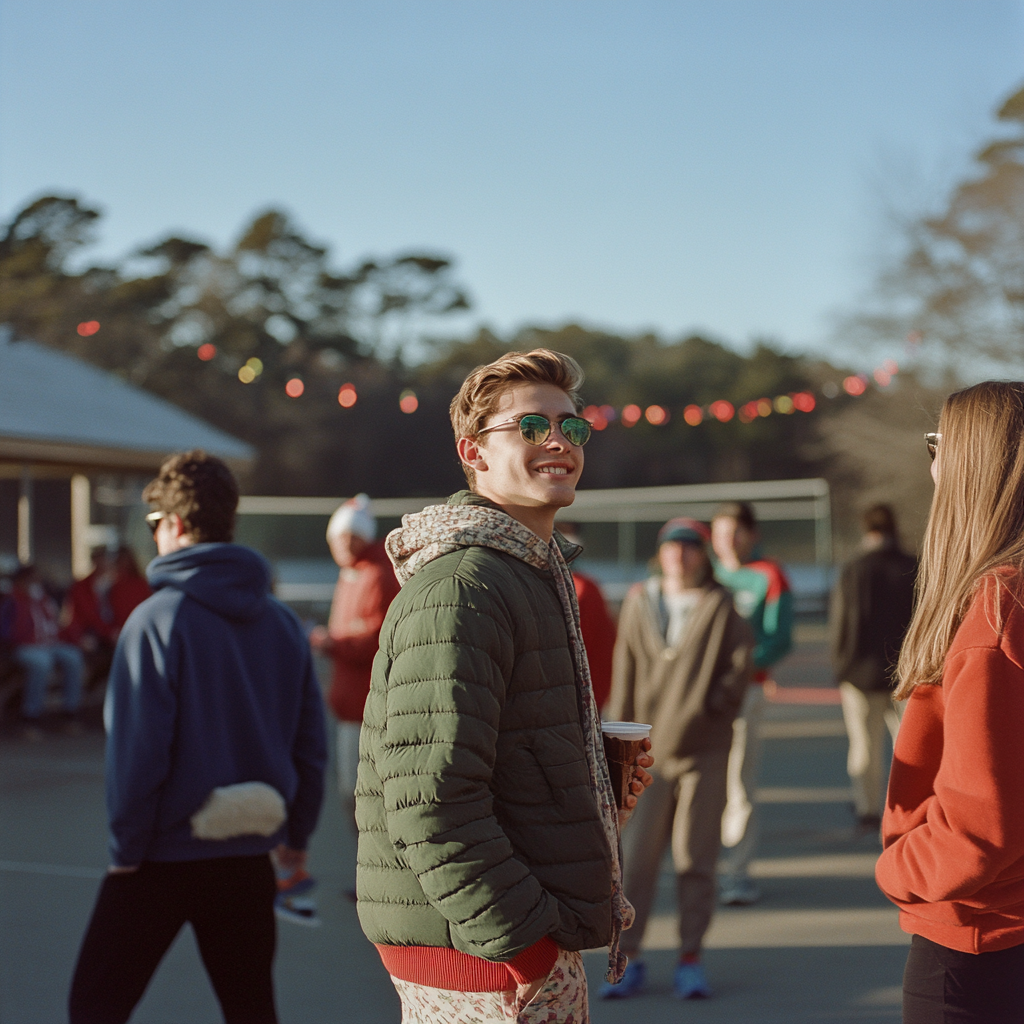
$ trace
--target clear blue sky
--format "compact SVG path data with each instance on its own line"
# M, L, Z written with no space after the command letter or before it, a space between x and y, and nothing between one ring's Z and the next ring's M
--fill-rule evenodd
M76 193L104 209L100 251L114 255L173 230L225 245L255 211L281 205L344 266L362 256L424 247L453 255L476 304L471 319L504 331L525 323L557 324L570 319L625 330L652 328L672 337L696 329L739 345L767 335L794 349L824 345L832 313L849 308L868 283L881 220L877 186L918 204L964 169L971 148L991 130L990 111L1024 79L1024 10L1019 0L713 0L613 0L289 0L3 0L0 29L0 211L6 218L30 198L51 190Z

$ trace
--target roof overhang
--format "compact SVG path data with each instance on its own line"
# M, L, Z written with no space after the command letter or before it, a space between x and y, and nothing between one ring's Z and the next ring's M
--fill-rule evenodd
M168 449L156 450L133 449L122 447L115 448L59 441L0 436L0 463L27 464L39 464L66 469L69 473L80 472L90 473L103 472L148 474L157 472L163 461L171 453ZM251 459L218 454L236 472L246 471L251 464Z

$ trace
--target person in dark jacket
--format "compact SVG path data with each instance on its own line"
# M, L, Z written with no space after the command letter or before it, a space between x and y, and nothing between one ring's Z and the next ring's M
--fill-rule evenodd
M359 920L400 992L405 1024L505 1020L583 1022L589 1018L581 950L610 944L609 973L617 979L625 968L617 938L634 916L620 885L619 827L650 780L651 755L641 755L625 811L618 812L605 757L568 562L580 551L554 532L554 513L572 503L591 426L577 414L582 372L573 359L546 349L510 353L471 372L450 407L457 449L472 490L410 516L386 540L402 588L385 617L364 716L356 797L359 838L357 880Z
M276 886L270 850L289 871L302 866L322 801L326 743L322 702L303 628L295 615L270 595L270 567L257 552L231 543L239 490L226 464L198 450L170 457L142 495L155 509L148 517L160 553L146 573L155 593L131 613L120 635L109 680L105 716L108 733L106 771L111 863L84 938L70 992L70 1024L114 1024L126 1022L180 928L189 921L227 1024L270 1024L277 1021L271 972L276 939L274 904Z
M877 504L866 509L862 517L863 530L862 553L845 565L831 597L829 620L832 664L839 684L849 743L847 767L853 790L855 812L862 830L878 832L882 807L883 735L887 726L894 744L900 720L892 700L893 675L903 638L912 617L917 561L899 548L895 515L889 505Z

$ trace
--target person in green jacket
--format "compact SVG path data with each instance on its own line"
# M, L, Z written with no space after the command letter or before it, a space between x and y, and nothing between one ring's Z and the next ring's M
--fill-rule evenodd
M571 357L541 348L528 353L511 353L470 373L451 406L457 450L471 489L409 517L386 540L402 588L385 617L364 714L357 785L357 908L362 929L375 944L402 1000L403 1022L496 1020L585 1022L588 1018L586 984L580 950L609 945L609 979L622 977L626 960L618 950L619 933L632 924L633 912L622 891L619 830L646 785L654 758L642 753L626 811L617 810L604 754L568 562L581 550L554 533L554 513L573 502L591 426L578 415L582 371Z
M726 805L722 820L722 877L719 896L722 904L736 906L752 905L760 898L760 891L749 875L749 866L758 842L758 814L755 796L759 773L762 745L760 729L765 703L763 684L769 679L770 668L789 652L792 646L793 604L789 581L781 565L758 551L759 532L754 509L748 502L723 503L714 514L711 533L716 579L732 593L737 611L746 619L754 632L754 676L739 714L733 724L733 741L729 756Z

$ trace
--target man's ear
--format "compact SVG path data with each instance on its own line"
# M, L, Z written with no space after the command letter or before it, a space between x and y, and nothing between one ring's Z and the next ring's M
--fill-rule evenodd
M174 536L179 537L187 535L189 532L179 514L171 513L169 516L174 534Z
M477 439L462 437L457 441L457 452L462 463L468 466L478 473L485 472L488 468L485 457L484 449Z

